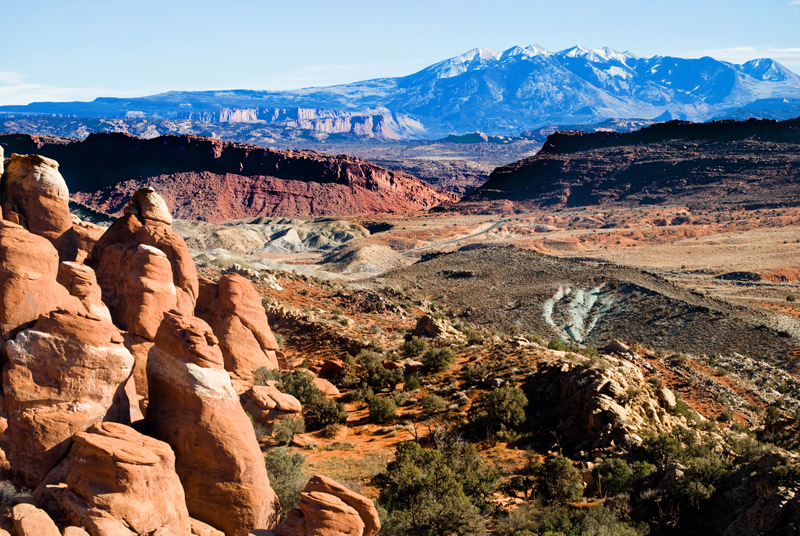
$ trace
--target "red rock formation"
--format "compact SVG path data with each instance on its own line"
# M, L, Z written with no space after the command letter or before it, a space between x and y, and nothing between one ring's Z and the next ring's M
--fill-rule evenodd
M252 416L254 420L267 428L269 433L277 420L285 418L298 417L302 416L302 404L293 396L279 391L276 386L277 382L269 381L265 386L253 386L240 396L240 401L245 411Z
M196 267L185 243L170 227L171 217L159 195L149 189L143 189L134 193L125 209L125 215L116 221L97 242L87 263L96 268L99 281L104 293L104 299L114 315L118 314L114 302L119 298L120 291L115 284L126 278L120 259L119 249L125 250L142 245L158 249L165 254L171 267L177 302L176 308L186 314L193 314L198 288ZM110 259L104 257L109 249L113 250Z
M33 323L39 316L60 306L78 311L84 309L77 298L70 296L66 288L56 282L59 264L57 251L47 239L31 233L18 225L4 220L0 220L0 334L4 338L9 338L19 329Z
M102 236L105 232L107 228L85 221L73 220L73 229L77 242L78 249L76 261L82 263L88 258L95 244Z
M185 503L184 492L175 469L175 456L168 444L143 435L124 425L115 423L101 423L73 436L74 445L68 457L35 492L35 498L62 521L86 528L92 536L153 534L157 531L165 531L174 536L182 535L187 536L191 533L191 523Z
M73 229L72 219L69 210L69 193L66 183L58 170L59 164L54 160L38 155L23 155L13 154L2 177L3 212L8 213L14 212L23 226L33 233L47 238L57 249L61 260L75 260L77 253L77 243Z
M276 523L279 510L277 499L270 486L262 455L251 423L241 406L223 364L223 357L211 328L203 320L171 312L166 314L156 336L154 348L150 352L147 365L149 400L146 418L148 428L154 436L169 443L176 453L176 468L186 493L187 505L192 516L222 530L229 536L242 535L254 529L269 529Z
M83 305L87 312L92 315L111 321L111 316L109 310L102 301L102 292L100 287L97 282L96 276L93 270L87 266L74 262L65 261L60 263L57 276L57 282L66 288L71 295L77 297Z
M196 315L209 323L218 339L225 363L225 369L241 378L250 378L254 370L263 367L274 369L279 368L276 352L280 348L270 328L266 314L259 295L248 279L236 274L226 274L221 277L217 283L205 278L200 281L200 290L196 310Z
M289 512L285 521L276 528L275 532L282 536L309 536L313 535L334 536L373 536L379 532L381 526L377 511L372 501L348 489L329 478L322 476L315 476L310 479L301 495L298 507Z
M96 208L113 213L119 212L135 190L146 185L155 187L161 192L176 217L220 221L249 216L269 216L342 215L391 212L409 212L427 209L454 198L407 174L389 170L353 157L326 155L309 151L282 151L194 136L165 136L147 140L124 134L92 134L85 140L65 143L63 139L14 135L1 138L12 150L36 152L58 160L76 198ZM122 176L133 179L116 186Z
M122 343L122 336L110 322L83 314L63 311L56 311L41 317L32 328L23 331L6 344L7 362L3 370L3 386L5 409L8 416L8 427L4 435L13 472L27 486L35 486L63 458L70 446L70 436L104 420L128 421L129 415L128 401L122 386L131 374L134 362L131 355Z
M21 503L14 506L11 513L15 529L17 536L61 536L57 526L44 510L42 510L31 504L25 503Z

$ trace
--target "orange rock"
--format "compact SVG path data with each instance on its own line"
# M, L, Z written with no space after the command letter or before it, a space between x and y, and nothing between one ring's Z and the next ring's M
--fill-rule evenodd
M363 536L365 527L363 522L357 511L336 496L320 492L301 492L298 507L289 512L286 519L274 531L280 536Z
M336 536L374 536L380 530L381 526L377 511L372 501L350 490L329 478L317 475L312 477L304 488L298 507L288 513L285 521L275 528L275 532L281 536L309 536L313 535Z
M224 533L207 524L200 521L192 518L191 520L191 533L196 536L223 536Z
M69 193L66 183L58 170L58 163L54 160L38 155L24 155L12 154L2 178L3 210L16 212L22 225L32 233L46 238L54 245L58 252L60 260L75 260L77 253L77 243L73 229L72 220L69 209Z
M269 381L265 386L254 386L240 396L242 406L246 412L252 416L254 421L259 423L266 427L269 433L276 420L295 416L300 417L302 413L302 405L296 398L291 395L279 391L276 386L277 382Z
M135 392L139 409L144 415L148 401L148 388L146 367L149 353L154 345L152 341L129 332L123 333L124 343L135 359L135 363L133 373L133 377L135 385Z
M78 251L76 261L82 263L87 259L96 243L106 231L106 227L98 225L75 218L73 221L73 229L77 242Z
M373 536L379 532L381 525L380 520L376 509L372 501L329 478L321 475L316 475L309 480L305 488L305 492L321 492L336 496L342 500L347 505L356 510L364 523L364 536Z
M111 321L111 316L109 310L102 301L102 292L97 280L94 272L90 267L76 262L64 261L59 264L57 279L58 283L65 287L71 295L77 297L83 305L89 314Z
M189 536L191 524L181 483L175 471L175 457L168 444L141 434L122 424L106 422L91 427L85 432L75 434L73 447L68 457L35 492L36 499L66 522L85 527L92 536L153 534L157 531L166 531L173 535Z
M4 435L8 445L7 454L13 471L26 486L33 487L66 455L73 434L103 420L126 421L129 417L128 401L122 386L132 372L134 360L123 344L122 336L109 321L86 315L58 310L40 317L33 327L23 331L6 343L7 362L3 372L4 403L8 418L8 428Z
M188 509L192 516L221 530L228 536L243 535L254 529L269 529L276 523L279 513L279 504L271 487L252 424L242 408L232 387L230 377L223 367L223 356L211 328L201 319L168 312L156 335L155 344L148 357L147 370L149 397L146 418L148 428L154 436L170 444L176 453L176 469L185 490Z
M12 517L17 536L61 536L57 526L44 510L38 508L32 504L24 503L15 505L12 509Z
M145 188L135 193L125 210L125 215L114 222L95 245L87 263L96 268L99 282L105 293L117 287L112 270L116 263L104 259L106 250L114 246L121 246L124 250L140 245L150 246L163 252L170 264L176 293L177 309L187 315L193 314L198 293L198 284L196 268L184 240L170 228L171 219L162 198L151 189ZM115 307L107 301L113 315ZM116 273L117 277L124 278L124 273Z
M178 293L174 284L171 264L165 253L153 246L129 244L117 244L105 248L101 259L96 268L98 282L102 290L103 301L108 305L116 325L129 332L147 339L153 340L166 312L178 307Z
M83 307L77 298L70 296L67 290L56 281L59 263L58 254L52 244L46 239L29 232L20 226L7 221L0 221L0 334L5 338L12 337L17 330L29 326L41 315L61 306L82 312Z
M84 529L80 527L70 526L66 526L62 532L62 536L89 536L89 533Z
M340 396L340 392L337 387L327 380L323 378L315 377L313 380L314 385L325 395L332 398Z
M270 328L266 314L259 295L249 280L237 274L226 274L221 277L217 283L205 278L201 279L196 311L197 316L207 321L220 341L226 370L242 378L251 378L255 369L265 367L273 370L279 368L276 352L280 348Z

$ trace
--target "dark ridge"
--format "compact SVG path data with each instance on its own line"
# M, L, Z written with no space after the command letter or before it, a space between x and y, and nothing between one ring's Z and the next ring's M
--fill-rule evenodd
M772 120L718 121L707 123L691 123L676 121L654 125L632 133L601 132L597 133L561 132L550 135L541 151L532 157L495 169L487 182L455 206L465 206L469 203L509 200L523 207L567 207L614 204L635 205L662 204L727 204L744 207L763 206L783 207L800 205L800 118L780 122Z

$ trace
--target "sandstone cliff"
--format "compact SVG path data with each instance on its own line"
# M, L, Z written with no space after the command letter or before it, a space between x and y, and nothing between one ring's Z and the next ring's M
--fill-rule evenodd
M362 160L344 155L330 156L310 151L282 151L194 136L164 136L152 139L142 139L126 134L92 134L83 141L24 135L3 135L0 140L7 153L38 153L58 160L70 190L77 199L101 210L118 214L133 192L143 186L155 187L164 197L177 218L217 221L248 216L297 216L411 212L431 208L445 201L453 201L452 197L407 174L388 170Z

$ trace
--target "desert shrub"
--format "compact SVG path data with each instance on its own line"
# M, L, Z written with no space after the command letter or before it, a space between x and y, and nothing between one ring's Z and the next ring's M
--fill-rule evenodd
M635 523L617 518L612 510L602 505L584 509L573 509L560 505L541 506L535 503L525 503L507 516L499 521L496 533L500 536L535 536L539 535L556 536L644 536L649 534L649 527L644 523Z
M468 445L460 445L442 451L422 448L418 443L410 442L398 445L395 458L375 480L381 490L378 502L385 512L382 534L394 536L477 536L485 533L484 521L476 504L487 504L486 499L494 489L496 478L475 449Z
M382 357L380 354L365 349L360 351L357 357L357 363L364 369L366 383L375 390L393 390L397 384L403 381L402 371L398 369L390 370L384 367Z
M536 468L535 474L539 477L538 488L540 495L548 502L576 501L583 496L583 481L578 471L567 458L559 455L549 459Z
M417 336L410 336L400 347L400 352L409 357L414 357L418 356L424 352L427 346L427 342L423 339Z
M510 386L506 386L482 393L477 399L470 413L470 419L473 423L486 427L487 431L510 429L518 426L525 421L525 409L528 404L528 400L521 388Z
M706 450L701 457L690 458L685 462L686 468L682 477L677 479L670 484L669 491L673 498L696 509L700 508L703 504L712 498L720 483L731 472L723 459L713 452Z
M369 404L369 416L371 421L378 423L384 423L394 418L397 411L397 406L394 400L388 397L373 397Z
M410 376L405 379L404 387L404 391L411 392L416 390L421 387L420 381L414 376Z
M280 444L288 445L293 439L296 434L305 432L305 420L301 417L289 417L287 418L279 419L273 429L273 436L276 442Z
M672 435L665 434L646 436L637 452L638 457L642 460L648 462L658 465L664 465L670 461L680 459L683 453L683 446L681 440Z
M466 330L465 333L467 336L467 344L471 346L472 345L478 345L483 344L484 340L483 336L479 332L472 330Z
M789 302L795 302L797 299L796 295L790 294L786 297L786 301Z
M302 471L305 460L304 456L287 447L276 447L268 450L265 457L265 461L271 485L279 499L284 514L297 505L299 500L300 494L305 485L305 478Z
M11 506L11 500L18 495L18 491L14 485L10 480L0 480L0 507L4 507Z
M561 339L557 338L552 338L549 342L547 347L552 350L557 350L561 351L565 350L566 347L564 343Z
M480 365L474 365L467 367L463 374L464 380L470 385L477 385L482 383L486 380L489 375L489 371L486 366Z
M312 399L309 403L304 405L303 412L307 426L312 430L316 430L332 424L341 424L347 421L347 412L343 405L336 401L329 399L320 393Z
M422 397L420 404L424 413L429 416L438 413L440 413L446 410L447 406L444 400L440 397L434 394L429 394Z
M261 367L253 371L254 379L254 385L261 386L266 385L268 381L280 381L281 377L281 374L279 370L272 370L265 367Z
M430 348L422 355L422 360L427 370L434 372L442 371L448 368L456 356L453 351L447 348Z
M646 486L652 477L656 472L656 468L653 464L640 460L636 460L632 466L632 481L633 487Z
M282 375L280 384L278 386L282 392L290 394L299 400L303 406L303 412L306 426L312 430L320 429L330 424L344 423L347 418L347 412L341 403L327 398L313 382L313 376L308 372L301 370L296 370L291 373Z
M274 335L280 351L284 349L285 341L284 337L280 334L275 332L273 332L273 336Z
M309 404L313 398L322 394L313 381L313 377L309 372L301 370L297 370L290 373L282 375L280 382L278 386L280 390L295 397L304 405Z
M630 491L633 479L633 474L629 465L623 460L616 458L604 459L598 466L595 471L595 478L599 488L603 496L615 496Z

